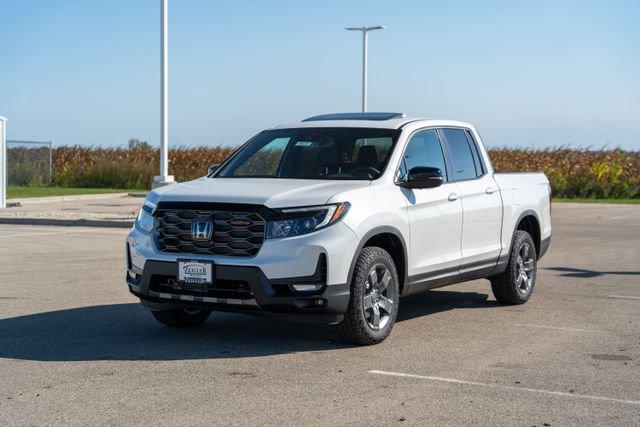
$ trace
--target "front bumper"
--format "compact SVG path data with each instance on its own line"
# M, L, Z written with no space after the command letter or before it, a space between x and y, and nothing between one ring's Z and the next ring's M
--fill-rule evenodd
M128 270L126 280L130 291L141 300L142 304L154 310L161 310L186 307L238 312L260 315L293 321L333 324L341 321L348 305L350 294L349 286L345 284L324 285L318 292L294 292L289 285L295 283L316 283L322 279L321 264L319 259L317 271L311 276L286 279L269 280L259 267L251 266L214 265L214 287L205 289L183 288L176 282L177 262L147 260L142 271L134 267Z
M272 316L288 320L333 323L339 322L347 308L349 297L348 274L359 242L355 233L343 223L338 223L312 234L281 239L270 239L265 241L257 255L253 257L212 256L169 253L159 251L152 236L134 228L127 237L127 282L132 293L140 298L143 303L153 309L167 309L179 307L196 306L218 310L235 311ZM177 259L187 259L208 261L214 264L214 285L223 284L227 292L185 292L176 286ZM323 287L315 293L295 292L287 285L316 282L320 280L317 276L319 263L324 257L324 267L322 281ZM228 291L239 288L244 290L240 294ZM161 281L168 286L158 286Z
M325 254L327 258L327 284L339 284L347 282L353 258L358 248L359 239L351 229L342 222L338 223L319 231L305 235L279 239L266 239L256 256L252 257L238 257L169 253L160 251L156 246L153 236L133 228L127 238L127 244L130 264L138 269L143 270L146 262L150 260L175 262L179 258L186 258L195 260L212 261L216 265L250 266L259 267L269 280L284 278L309 276L313 274L320 254Z

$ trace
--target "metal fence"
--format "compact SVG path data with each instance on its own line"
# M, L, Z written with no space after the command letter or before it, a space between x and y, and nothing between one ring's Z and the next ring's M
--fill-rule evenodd
M7 152L8 185L21 186L39 186L51 184L53 172L52 165L52 141L36 141L6 140Z

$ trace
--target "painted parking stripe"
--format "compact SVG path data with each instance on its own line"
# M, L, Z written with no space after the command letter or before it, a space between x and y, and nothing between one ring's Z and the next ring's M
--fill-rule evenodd
M608 295L608 298L623 299L636 299L640 300L640 296L633 296L615 295Z
M12 238L31 237L44 236L53 235L64 234L69 232L67 231L58 231L54 232L50 232L32 233L14 234L12 235L1 236L4 238Z
M521 324L517 323L519 324L515 324L515 326L523 327L538 328L554 330L568 331L577 332L594 332L596 331L576 328L562 327L558 327L542 325L530 324Z
M367 372L373 374L390 376L425 380L463 385L491 388L500 389L510 391L524 391L528 392L569 398L620 403L629 405L640 406L640 401L634 400L619 399L600 396L586 395L542 389L485 383L433 376L410 374L375 370L371 370Z
M84 230L66 230L62 231L42 232L32 232L17 234L6 235L4 236L0 235L1 238L17 238L28 237L49 236L53 235L68 234L70 238L74 234L84 234L88 233L95 234L103 234L116 235L125 234L122 232L114 232L99 230L101 231L93 230Z

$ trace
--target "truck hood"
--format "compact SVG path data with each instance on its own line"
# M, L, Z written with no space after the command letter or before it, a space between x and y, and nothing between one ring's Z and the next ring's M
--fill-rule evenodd
M273 208L319 205L326 203L333 195L342 192L369 186L371 182L366 180L354 181L293 179L237 178L203 178L192 181L158 188L149 193L148 200L154 203L163 202L200 202L223 203L258 204Z

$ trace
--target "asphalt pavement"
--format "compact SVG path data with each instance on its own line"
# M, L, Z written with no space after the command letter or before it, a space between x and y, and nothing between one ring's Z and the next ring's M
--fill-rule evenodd
M640 425L640 206L555 204L552 219L554 228L551 248L541 262L532 300L520 307L497 304L485 279L401 299L399 319L390 337L380 345L361 348L343 343L332 327L284 323L237 314L214 313L204 327L178 331L161 326L129 293L124 283L124 229L0 224L0 419L3 425L65 424L156 425L355 424L408 424L556 425L579 424Z

